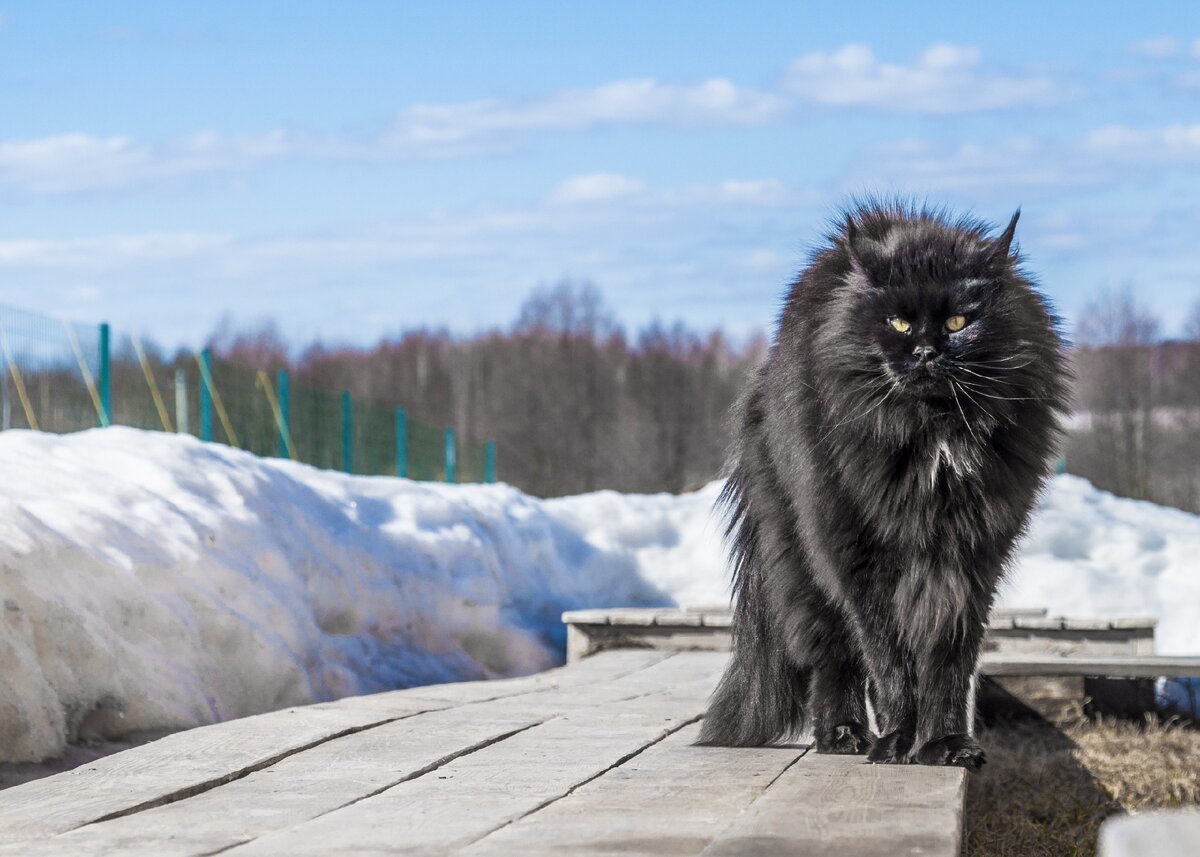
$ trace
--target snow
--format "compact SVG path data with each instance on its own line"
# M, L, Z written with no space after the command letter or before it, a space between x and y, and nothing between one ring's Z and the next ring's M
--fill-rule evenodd
M561 663L565 636L560 612L581 607L670 604L670 596L641 579L632 554L596 548L549 514L541 502L507 486L457 486L347 475L252 455L185 437L115 427L63 436L17 431L0 433L0 761L34 761L61 753L70 741L106 739L131 732L185 727L326 699L424 683L529 673Z
M0 434L0 761L33 761L61 754L69 743L196 725L288 706L421 683L523 674L562 662L561 611L576 608L726 603L729 591L718 518L712 510L720 482L690 494L634 496L606 492L542 501L503 485L446 485L377 477L356 477L248 454L185 437L116 427L62 436L11 430ZM1002 601L1077 617L1142 614L1159 616L1158 647L1162 653L1200 653L1200 517L1107 495L1075 477L1059 476L1049 487L1003 592Z

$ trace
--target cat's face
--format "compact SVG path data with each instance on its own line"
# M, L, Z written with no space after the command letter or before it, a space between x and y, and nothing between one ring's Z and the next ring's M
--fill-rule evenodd
M990 380L1004 375L1018 360L1016 350L1020 347L1006 318L1003 271L1007 261L1007 240L1001 248L993 242L965 240L960 234L914 231L885 236L883 241L859 240L854 262L857 302L852 322L867 345L862 353L865 360L875 360L895 390L922 400L991 395Z

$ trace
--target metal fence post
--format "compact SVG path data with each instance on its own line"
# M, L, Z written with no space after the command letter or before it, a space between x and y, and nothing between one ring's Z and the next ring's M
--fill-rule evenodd
M448 427L445 431L445 482L452 483L456 482L456 454L454 430Z
M395 433L396 455L395 472L397 477L408 478L408 445L406 412L404 408L398 406L395 410Z
M485 483L495 483L496 479L496 445L495 441L487 441L485 448L485 470L484 479Z
M202 375L200 385L200 436L203 441L213 441L213 427L212 423L213 409L212 394L208 384ZM208 377L212 378L212 358L210 349L204 349L201 354L201 359Z
M353 473L353 405L350 391L343 391L342 396L342 458L343 470L347 473Z
M111 375L110 352L110 325L102 322L99 327L99 394L101 407L99 417L101 427L110 425L112 416L111 403Z
M175 373L175 408L177 433L190 433L189 406L186 373L183 367L177 367Z
M278 395L281 425L279 435L279 457L286 459L290 457L288 445L288 439L290 435L290 418L289 375L288 370L280 370L278 374Z

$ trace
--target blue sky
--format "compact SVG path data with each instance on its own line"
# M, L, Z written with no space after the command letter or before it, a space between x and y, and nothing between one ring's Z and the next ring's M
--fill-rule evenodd
M1190 2L1054 3L665 3L24 3L0 1L0 302L140 333L166 344L199 343L223 315L247 326L272 318L291 340L366 343L408 327L443 324L461 333L510 322L531 288L566 277L592 279L631 328L657 317L743 333L772 324L784 287L838 205L855 192L905 193L1001 222L1022 205L1018 240L1047 291L1070 320L1099 288L1129 285L1176 331L1200 286L1200 8Z

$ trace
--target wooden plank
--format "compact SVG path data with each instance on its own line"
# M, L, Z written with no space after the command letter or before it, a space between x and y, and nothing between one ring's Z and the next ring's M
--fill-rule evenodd
M1114 629L1149 628L1154 629L1157 625L1157 618L1150 616L1143 617L1118 617L1109 619L1109 626Z
M12 843L0 848L4 857L99 857L116 853L130 857L192 857L223 851L270 832L294 826L431 771L457 758L542 722L536 717L516 720L500 717L461 718L457 708L399 721L325 743L242 778L181 801L81 827L50 838Z
M962 768L915 766L870 765L857 758L810 754L792 766L757 800L700 853L706 857L743 857L747 855L803 854L809 857L899 857L910 854L926 857L959 857L966 773Z
M473 857L523 855L530 857L584 853L591 855L694 855L700 851L765 791L780 774L808 751L803 747L741 748L694 747L699 725L684 728L560 800L495 831L460 852Z
M1017 617L1025 617L1030 618L1043 617L1048 614L1048 608L1019 608L997 607L992 609L991 616L994 619L1011 619Z
M424 712L453 707L471 699L484 700L550 692L566 687L591 685L636 672L665 660L663 652L613 652L589 663L515 680L436 686L280 711L184 731L52 777L16 786L0 792L0 842L20 841L61 833L92 822L202 792L271 765L292 754L334 738ZM442 695L440 699L425 699L426 692Z
M728 629L732 624L732 614L728 612L723 613L705 613L702 618L704 627Z
M459 682L419 687L339 699L331 702L320 704L314 708L371 707L385 708L393 701L403 702L415 695L423 698L460 704L580 685L587 685L612 680L634 673L658 663L669 657L671 653L646 650L628 650L608 653L605 658L591 659L586 663L561 667L522 677L495 680Z
M561 619L564 624L596 624L603 625L608 624L609 616L611 611L606 609L596 609L592 610L585 610L567 611L562 614Z
M988 652L981 657L980 670L984 675L999 676L1090 676L1135 678L1174 677L1200 677L1200 657L1144 656L1111 657L1101 656L1046 656L1007 654Z
M467 845L508 824L559 799L701 716L707 698L726 661L722 655L690 654L675 661L681 667L692 667L693 676L654 693L607 704L582 707L439 767L436 772L419 777L298 826L260 838L230 851L231 855L361 853L444 853Z
M687 613L679 610L668 613L660 613L655 615L654 620L654 625L662 627L701 627L703 618L701 614Z
M704 627L676 626L678 627L606 625L570 626L580 632L582 642L574 647L574 653L588 653L627 648L650 649L685 652L690 651L730 651L731 637L727 631Z
M423 774L463 754L476 750L505 736L577 709L593 709L662 690L672 679L687 682L707 679L713 667L694 663L670 667L663 658L641 670L600 682L576 683L531 693L487 699L399 720L321 744L237 780L180 801L78 828L43 843L41 850L31 850L30 842L21 842L12 853L98 855L112 853L158 855L199 855L225 849L269 832L302 823ZM621 655L608 661L629 661Z

